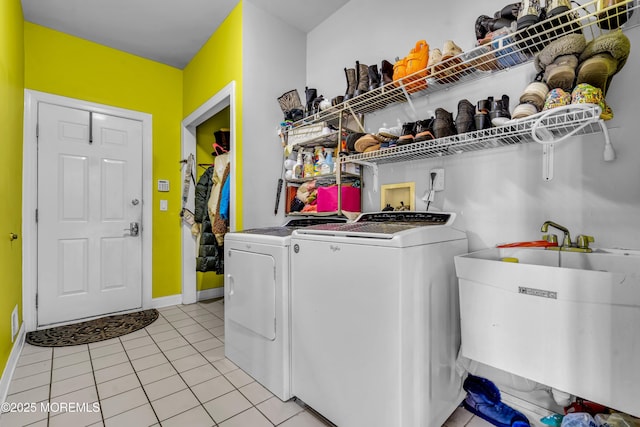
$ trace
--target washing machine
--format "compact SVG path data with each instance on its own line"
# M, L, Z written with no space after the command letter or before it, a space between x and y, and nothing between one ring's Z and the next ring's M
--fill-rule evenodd
M454 268L454 256L468 252L466 233L454 227L455 213L413 212L365 212L352 223L318 225L294 231L291 240L291 299L292 393L306 404L340 427L392 426L397 427L440 427L464 398L461 375L456 372L455 363L460 341L457 281Z
M225 317L225 356L233 362L283 401L290 399L290 314L289 310L290 262L289 248L292 232L298 228L316 224L333 223L344 223L347 219L331 217L294 218L282 226L251 229L225 234L225 274L224 279Z

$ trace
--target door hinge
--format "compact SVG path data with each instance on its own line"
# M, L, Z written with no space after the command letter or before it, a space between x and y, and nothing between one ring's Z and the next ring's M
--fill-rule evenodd
M36 138L40 137L39 136L39 125L37 122L36 127Z
M35 306L37 310L38 307L38 294L36 293L35 302Z
M36 209L35 212L35 222L38 223L38 209Z

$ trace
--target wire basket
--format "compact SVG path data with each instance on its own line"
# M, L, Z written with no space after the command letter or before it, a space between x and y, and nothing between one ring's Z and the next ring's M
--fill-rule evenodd
M616 31L637 25L640 5L634 0L625 0L606 6L612 1L592 0L572 9L518 31L499 33L485 44L480 45L475 48L405 77L402 84L396 87L395 82L357 96L305 119L306 122L329 121L336 121L341 113L364 114L373 112L394 104L410 102L412 98L429 94L488 76L499 71L530 62L547 44L567 34L581 32L588 41L610 31ZM421 82L420 89L416 91L416 82Z

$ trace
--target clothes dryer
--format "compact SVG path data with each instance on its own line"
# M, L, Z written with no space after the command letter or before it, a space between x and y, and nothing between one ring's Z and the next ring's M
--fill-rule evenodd
M251 229L225 234L225 275L224 279L225 301L225 356L246 372L283 401L290 399L290 313L289 309L290 265L289 249L292 232L296 229L314 224L335 223L345 223L345 219L332 217L294 218L283 226Z
M457 283L454 267L454 255L467 253L467 235L454 227L455 213L405 212L364 213L353 223L320 225L296 230L291 238L292 274L291 300L292 318L292 393L339 427L395 426L400 427L430 427L442 425L463 399L462 378L456 371L455 363L460 341ZM308 272L323 270L328 273L312 275Z

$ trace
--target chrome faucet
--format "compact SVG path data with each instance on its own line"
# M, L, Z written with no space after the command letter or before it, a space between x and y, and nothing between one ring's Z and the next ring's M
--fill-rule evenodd
M564 236L562 247L572 247L572 244L569 230L567 228L552 221L545 221L541 228L541 232L547 232L549 225L563 232Z

